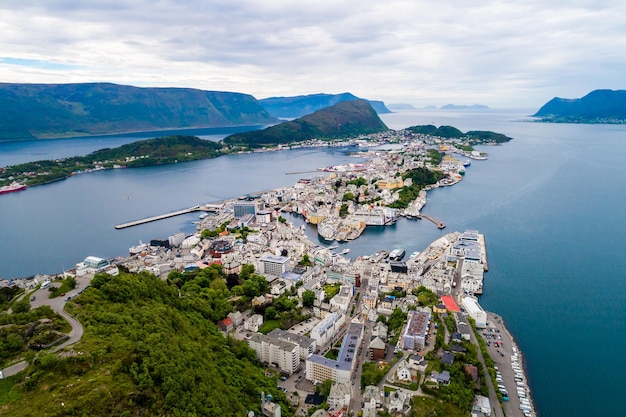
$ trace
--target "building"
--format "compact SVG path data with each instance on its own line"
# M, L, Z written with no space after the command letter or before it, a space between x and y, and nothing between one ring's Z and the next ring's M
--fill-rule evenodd
M386 355L386 349L387 347L385 342L379 337L375 337L369 344L369 358L375 361L384 359Z
M263 316L259 314L253 314L248 320L244 321L244 329L253 332L258 332L259 328L262 326L263 322Z
M403 337L404 349L419 351L423 349L425 345L430 317L430 313L419 311L411 311L407 320L407 323Z
M265 254L259 259L260 265L260 274L267 275L271 275L281 277L284 273L288 271L289 267L289 258L287 257L269 254Z
M209 250L210 255L214 258L221 258L225 254L233 252L233 245L229 241L221 240L216 240L211 243Z
M315 340L309 337L300 335L282 330L282 329L277 328L269 332L268 336L281 340L288 342L297 344L299 348L300 354L300 358L303 359L314 353L317 348L317 345Z
M258 333L254 333L248 341L249 346L256 351L259 361L274 366L284 373L291 374L295 373L299 367L300 363L299 347L294 343L286 342L279 339Z
M472 411L477 411L482 413L486 416L490 416L491 414L491 407L490 402L488 397L480 396L482 395L477 395L474 400L473 406L472 407Z
M310 333L310 337L320 346L326 344L337 332L345 322L345 315L334 312L328 314L318 323L314 326Z
M351 390L349 384L336 382L332 386L328 397L327 402L330 408L334 410L340 410L349 406L351 397Z
M243 218L247 214L251 214L255 217L257 210L257 202L253 201L236 201L233 206L233 210L234 218L237 219Z
M327 279L344 283L357 287L360 287L361 283L360 274L356 273L343 272L339 272L330 270L326 270L326 275Z
M87 274L94 274L102 271L110 265L109 261L104 259L93 256L88 256L81 262L76 265L76 275L81 276Z
M468 297L463 297L462 302L463 306L470 317L474 319L477 328L482 328L486 327L487 319L487 315L486 313L474 298Z
M331 308L334 307L343 311L347 311L353 296L354 292L354 287L350 285L341 285L339 291L330 301Z
M316 354L310 355L306 360L306 379L314 381L324 381L328 379L346 384L350 384L350 378L353 370L356 365L357 352L361 342L364 326L359 323L354 322L350 324L342 343L337 360L332 360Z

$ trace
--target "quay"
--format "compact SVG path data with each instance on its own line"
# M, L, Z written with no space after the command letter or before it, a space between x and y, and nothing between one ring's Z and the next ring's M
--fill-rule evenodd
M115 229L122 229L139 225L168 218L190 213L196 211L208 211L204 206L198 205L187 209L184 209L164 214L150 217L125 223L121 224L115 226Z
M428 215L422 214L421 214L416 217L420 218L424 218L430 221L436 225L440 229L442 229L446 227L444 223L439 221L436 219Z

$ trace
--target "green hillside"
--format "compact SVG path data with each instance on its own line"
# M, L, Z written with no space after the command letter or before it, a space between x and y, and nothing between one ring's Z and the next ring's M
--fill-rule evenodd
M353 137L360 135L380 132L388 130L386 126L380 119L370 104L363 100L354 100L350 101L344 101L295 120L286 122L257 131L232 135L224 139L224 143L235 144L243 144L253 147L299 142L312 139L331 139Z
M261 391L271 395L281 406L283 416L293 416L285 396L277 387L277 375L266 376L264 369L257 364L255 354L244 342L225 337L217 330L214 320L216 316L225 316L223 293L227 292L221 269L213 268L179 291L177 287L146 273L136 274L123 273L119 276L98 275L92 281L91 287L80 296L69 302L69 310L84 326L85 334L79 343L62 355L41 353L22 374L0 381L0 414L5 417L32 416L244 416L250 409L260 416Z
M406 130L416 133L433 136L452 139L467 139L474 144L483 143L501 143L510 141L512 138L502 134L490 131L469 131L465 133L455 127L443 125L439 127L432 125L418 125L406 128Z
M196 127L216 127L240 125L272 124L278 120L267 113L254 97L241 93L206 91L186 88L143 88L106 83L56 84L0 84L0 140L9 140L75 136Z
M343 101L359 100L360 99L349 92L338 94L316 94L287 97L273 97L259 100L260 104L272 115L281 118L298 118L322 109L336 104ZM367 100L378 114L391 113L382 101Z

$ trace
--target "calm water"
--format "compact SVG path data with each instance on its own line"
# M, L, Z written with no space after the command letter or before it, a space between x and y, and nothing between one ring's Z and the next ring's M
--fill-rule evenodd
M429 222L401 220L393 227L367 230L359 240L347 244L353 257L402 246L408 253L421 249L438 237L453 230L477 229L486 235L490 271L485 276L485 293L480 300L484 307L503 316L522 349L529 368L528 374L539 413L543 416L569 416L623 415L626 408L622 385L626 367L620 351L626 340L626 279L626 258L622 252L626 223L623 215L626 148L626 126L578 125L556 125L519 122L528 112L462 112L424 111L383 115L383 119L392 129L427 123L452 125L464 130L494 130L516 138L503 146L483 147L490 155L489 161L473 161L462 183L430 192L425 212L445 222L448 227L442 232ZM293 184L299 178L284 174L354 160L342 149L303 149L271 153L233 156L164 167L99 172L0 197L0 276L6 278L44 272L59 272L90 255L106 257L127 254L127 248L140 240L166 236L177 231L192 232L195 215L184 216L120 231L113 230L114 224L205 202L216 201L274 187ZM68 152L51 148L48 154ZM314 228L307 231L316 240ZM0 146L0 161L5 156Z

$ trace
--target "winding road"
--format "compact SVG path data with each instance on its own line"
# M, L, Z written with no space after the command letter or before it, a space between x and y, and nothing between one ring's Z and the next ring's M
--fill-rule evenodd
M67 296L76 295L81 287L85 287L89 282L90 278L77 278L78 284L76 288L68 293L65 297L59 297L52 299L49 298L49 290L39 289L32 293L23 295L22 298L28 294L29 298L34 295L35 299L31 301L31 308L36 308L45 305L49 305L53 310L64 318L71 326L71 330L69 334L69 339L51 349L51 352L56 352L64 348L77 342L82 338L84 331L82 324L75 318L63 310L66 303L65 299ZM22 361L1 370L4 377L14 376L28 367L28 361Z

